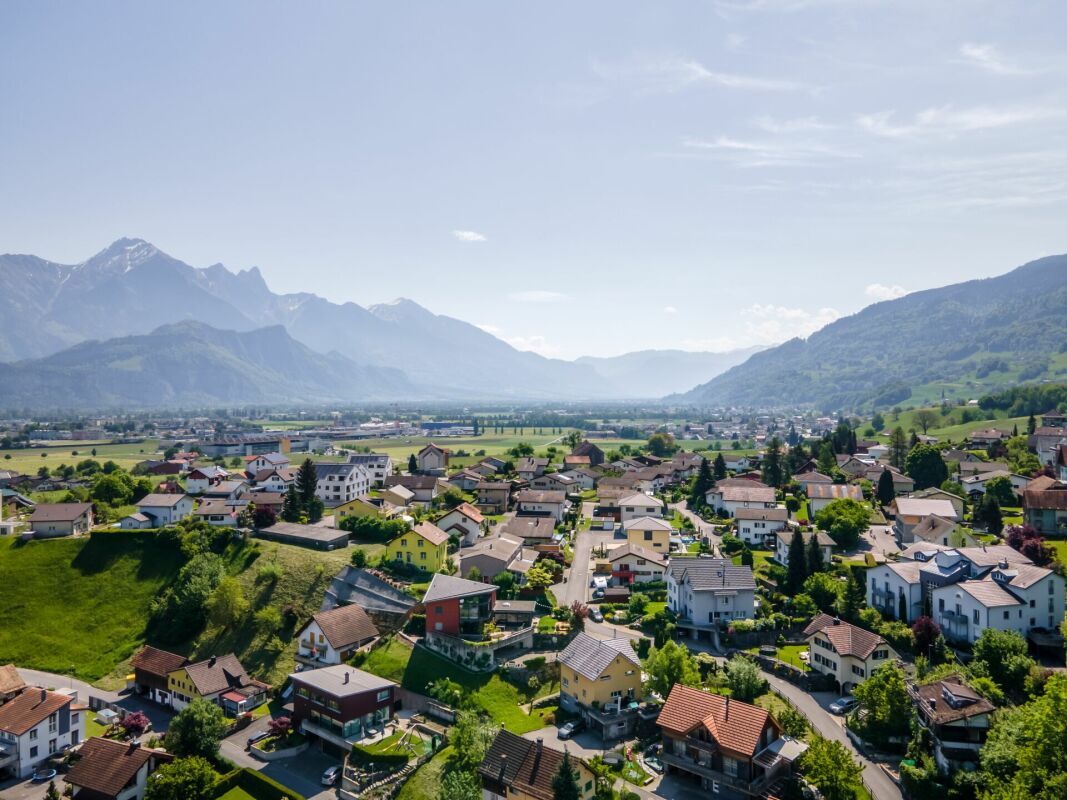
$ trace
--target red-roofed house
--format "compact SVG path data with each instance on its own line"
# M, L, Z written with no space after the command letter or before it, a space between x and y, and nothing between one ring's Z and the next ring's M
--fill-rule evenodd
M790 773L793 763L807 748L803 743L782 735L780 727L764 708L677 684L672 689L657 721L663 740L662 760L669 773L688 778L711 796L738 798L758 797L777 778Z

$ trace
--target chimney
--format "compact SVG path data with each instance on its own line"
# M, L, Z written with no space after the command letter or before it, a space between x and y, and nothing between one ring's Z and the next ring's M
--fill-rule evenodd
M506 753L500 755L500 764L499 775L498 780L503 781L506 772L508 760L506 759L508 758Z
M931 710L935 710L936 708L936 698L928 698L928 704Z
M840 625L841 621L839 617L834 617L833 621L833 625Z
M129 750L132 751L139 749L141 746L141 741L137 738L133 738L129 743Z
M212 655L209 659L209 667L214 667L218 658L214 655Z
M40 702L44 702L47 700L48 692L43 686L40 690Z
M346 671L344 674L344 679L343 683L347 685L349 683L350 679L350 673Z
M730 698L725 696L724 709L724 721L728 722L729 718L729 712Z

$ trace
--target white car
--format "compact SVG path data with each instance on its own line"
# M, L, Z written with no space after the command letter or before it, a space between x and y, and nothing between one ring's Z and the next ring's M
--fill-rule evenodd
M341 772L341 765L334 765L327 768L324 772L321 779L321 784L325 786L332 786L336 784Z

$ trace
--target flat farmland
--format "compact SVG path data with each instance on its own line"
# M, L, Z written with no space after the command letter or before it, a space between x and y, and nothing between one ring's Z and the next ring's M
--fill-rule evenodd
M141 461L157 457L159 442L154 439L147 439L141 442L118 444L96 443L88 441L69 441L49 443L48 447L39 447L4 450L0 451L0 469L11 469L27 474L35 474L41 466L47 466L52 470L62 464L75 464L83 459L93 458L101 463L110 460L128 470ZM91 454L95 448L96 455Z

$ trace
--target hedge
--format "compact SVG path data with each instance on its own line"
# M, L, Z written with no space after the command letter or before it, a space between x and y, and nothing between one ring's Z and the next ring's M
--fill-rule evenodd
M244 767L224 775L215 785L215 798L221 797L236 786L257 800L306 800L303 796L277 782L258 771Z

